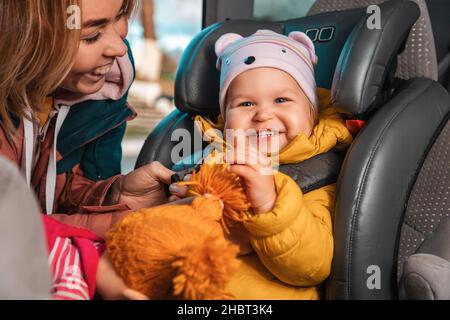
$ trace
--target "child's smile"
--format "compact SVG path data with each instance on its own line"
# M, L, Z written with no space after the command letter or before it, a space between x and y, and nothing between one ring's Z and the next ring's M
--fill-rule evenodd
M285 139L284 132L279 129L273 129L269 128L267 129L251 129L247 130L247 136L252 144L258 146L258 149L265 154L273 153L275 149L279 149L279 143L282 138Z
M275 68L258 68L242 73L234 79L229 88L225 112L225 129L234 131L241 129L251 141L259 146L260 151L266 154L273 154L277 153L298 135L302 133L309 136L314 125L314 116L309 101L295 80L287 73Z

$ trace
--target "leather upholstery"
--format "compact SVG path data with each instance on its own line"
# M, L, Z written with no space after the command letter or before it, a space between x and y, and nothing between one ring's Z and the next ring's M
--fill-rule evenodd
M358 117L362 117L380 106L385 104L390 97L390 92L397 64L397 53L402 52L401 47L405 44L410 30L419 16L420 12L416 4L409 1L401 1L397 2L387 2L380 5L381 13L381 29L367 29L367 19L362 19L349 37L340 58L335 72L332 91L335 104L348 113Z
M403 79L407 79L424 76L434 80L438 80L438 66L436 56L436 50L435 41L433 35L433 30L434 24L431 24L429 10L427 6L427 1L430 6L430 1L420 0L410 0L415 2L420 8L420 16L412 28L404 51L398 58L398 67L396 71L396 77ZM314 15L320 13L339 10L347 10L357 8L366 8L371 5L379 5L387 0L317 0L310 10L309 15ZM391 1L402 1L400 0L388 0ZM444 19L448 20L446 15Z
M406 82L399 87L396 94L388 104L376 113L353 143L347 154L338 182L334 222L335 252L331 275L327 287L327 299L397 299L397 256L401 227L406 204L422 163L450 113L450 97L445 89L437 83L425 78L417 78ZM368 268L374 265L381 269L381 288L370 290L366 283L369 278Z
M180 112L179 110L175 110L160 123L149 136L144 144L136 163L136 169L144 165L155 161L159 161L166 167L170 168L175 164L172 160L172 150L180 141L172 141L172 135L175 130L188 130L193 138L196 131L194 127L194 123L192 118L189 114ZM200 151L194 148L194 145L192 141L192 152ZM190 154L183 154L179 157L186 157Z
M345 154L340 152L327 152L329 153L322 154L306 160L299 164L280 165L279 171L291 177L295 181L302 191L303 194L330 184L336 183L342 164Z

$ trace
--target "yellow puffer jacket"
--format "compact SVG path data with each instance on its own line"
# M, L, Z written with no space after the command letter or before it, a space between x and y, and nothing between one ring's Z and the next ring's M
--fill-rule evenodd
M333 253L333 242L331 213L333 208L335 185L331 185L303 194L293 179L277 171L274 176L278 196L274 208L271 212L254 216L243 225L248 232L248 237L254 252L240 257L242 264L240 269L233 278L228 287L228 291L238 299L287 299L320 299L320 294L317 286L329 276ZM318 89L320 105L319 121L309 139L303 134L298 136L281 151L279 157L281 164L298 163L319 154L327 152L335 148L346 148L352 141L352 137L338 111L331 107L329 90Z

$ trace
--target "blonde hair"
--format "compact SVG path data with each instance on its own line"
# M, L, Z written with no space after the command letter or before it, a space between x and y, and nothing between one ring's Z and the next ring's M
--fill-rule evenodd
M52 94L69 73L78 50L81 30L67 28L67 20L69 16L66 10L73 5L81 6L81 0L0 0L0 56L2 60L0 64L0 117L8 132L13 132L14 128L11 117L15 116L21 118L27 115L27 110L39 112L46 97ZM137 0L124 0L123 6L129 17L133 11Z

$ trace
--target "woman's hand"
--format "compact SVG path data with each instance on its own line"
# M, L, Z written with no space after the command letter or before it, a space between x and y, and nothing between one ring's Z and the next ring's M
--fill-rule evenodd
M170 184L169 190L171 194L169 198L169 202L173 203L171 204L178 203L182 203L184 202L179 202L186 197L187 197L188 191L188 187L186 186L182 186L176 183L175 183L171 185ZM184 177L184 181L190 181L193 175L189 174ZM192 202L192 198L189 200L187 200L187 204Z
M235 148L226 154L224 159L226 163L230 163L229 171L239 176L243 184L247 197L254 212L256 214L266 213L271 211L275 204L277 196L273 174L272 161L266 156L257 150L258 149L250 144L248 139L245 148ZM236 142L234 146L240 146Z
M136 170L121 178L114 184L112 193L116 203L125 204L132 210L138 210L144 208L148 208L165 203L167 200L164 189L164 185L170 184L172 175L175 173L158 162L154 162Z

